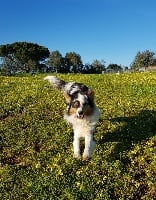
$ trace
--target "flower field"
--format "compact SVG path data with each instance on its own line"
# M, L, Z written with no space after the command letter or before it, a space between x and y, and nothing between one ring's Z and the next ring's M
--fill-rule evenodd
M154 200L156 195L156 73L127 73L118 75L114 74L87 75L77 74L58 74L57 76L67 81L75 81L84 83L94 89L95 93L95 101L101 112L100 119L97 125L95 137L96 141L96 147L91 160L85 161L77 160L73 158L71 128L63 119L64 111L66 106L62 94L49 85L49 83L43 80L46 75L44 74L9 77L0 77L0 148L0 199L7 200L81 200L136 200Z

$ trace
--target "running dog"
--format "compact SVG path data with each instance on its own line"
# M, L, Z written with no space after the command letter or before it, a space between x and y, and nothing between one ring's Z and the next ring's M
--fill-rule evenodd
M99 118L100 113L94 102L94 92L84 84L75 82L66 82L54 76L48 76L44 78L44 80L48 80L52 86L53 86L57 89L61 90L63 93L67 103L67 106L66 111L64 117L65 120L72 125L74 134L73 146L74 150L74 157L77 158L81 158L80 149L80 138L84 138L85 140L85 146L84 151L82 157L83 160L88 160L91 156L95 146L95 142L93 138L96 124Z

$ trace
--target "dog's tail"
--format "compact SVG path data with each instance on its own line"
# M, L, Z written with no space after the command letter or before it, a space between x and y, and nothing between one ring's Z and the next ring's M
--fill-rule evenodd
M64 86L65 88L66 82L62 80L57 78L58 77L52 76L47 76L43 79L46 80L48 80L51 84L52 85L56 88L62 90L63 90Z
M67 94L71 96L76 93L80 92L86 94L88 93L89 89L88 87L83 84L75 82L66 82L54 76L47 76L43 79L46 80L48 80L51 84L51 85Z

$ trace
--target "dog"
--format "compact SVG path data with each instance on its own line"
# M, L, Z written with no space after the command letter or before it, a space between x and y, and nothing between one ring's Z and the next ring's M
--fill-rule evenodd
M94 92L84 84L75 82L66 82L54 76L46 76L43 80L48 80L52 86L53 86L57 89L62 91L66 100L67 104L66 112L65 113L64 118L67 122L71 124L73 129L74 135L73 139L74 157L77 158L81 158L80 149L80 139L83 138L85 139L85 144L84 151L82 157L83 160L87 160L92 157L91 156L95 146L94 135L96 124L99 118L100 113L98 108L97 107L94 102Z

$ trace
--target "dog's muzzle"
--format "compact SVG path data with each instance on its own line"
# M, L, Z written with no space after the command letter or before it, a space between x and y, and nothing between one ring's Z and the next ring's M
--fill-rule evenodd
M78 111L77 118L82 119L83 119L84 115L84 112L82 111Z

